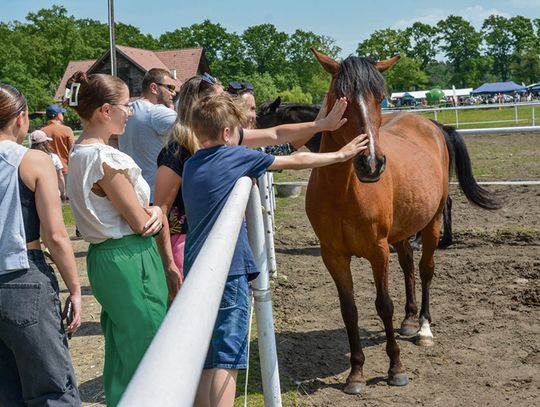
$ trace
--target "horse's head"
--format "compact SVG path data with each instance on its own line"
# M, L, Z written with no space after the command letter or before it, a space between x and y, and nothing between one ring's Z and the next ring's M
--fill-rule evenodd
M269 102L265 102L260 105L257 111L256 124L257 122L257 128L268 128L276 126L281 124L278 115L278 109L281 104L281 98L277 97L274 101Z
M343 137L345 143L362 133L366 133L369 137L369 155L362 154L354 158L353 162L356 174L361 182L374 182L378 181L385 168L386 160L379 147L378 139L381 122L381 104L386 92L385 82L382 73L398 61L399 55L385 61L375 62L365 58L350 56L340 63L316 50L311 49L315 56L324 69L332 75L328 98L329 107L340 97L346 97L349 103L344 116L348 118L348 122L341 128L335 131L335 135Z

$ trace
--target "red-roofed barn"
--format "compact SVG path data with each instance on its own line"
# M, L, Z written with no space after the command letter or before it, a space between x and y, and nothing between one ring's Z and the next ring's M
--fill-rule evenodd
M203 48L191 48L154 51L116 45L117 72L118 76L125 81L129 88L131 97L140 96L143 76L149 70L153 68L162 68L168 70L176 80L178 88L186 80L195 75L206 72L211 73L204 52ZM76 71L84 71L89 74L102 73L110 73L110 51L106 51L101 57L96 60L70 61L68 65L55 95L55 101L61 101L64 95L67 81Z

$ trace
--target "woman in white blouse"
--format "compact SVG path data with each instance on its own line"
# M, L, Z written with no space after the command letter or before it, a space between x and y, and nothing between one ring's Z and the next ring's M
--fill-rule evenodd
M88 75L77 71L67 83L71 90L70 102L83 121L83 131L70 155L67 189L76 222L82 237L90 243L87 258L87 271L94 296L102 306L101 323L105 338L104 388L108 406L115 406L119 401L137 366L165 316L167 300L167 288L163 266L153 236L159 232L162 226L163 215L159 207L149 205L149 187L142 177L140 169L130 157L107 144L112 134L123 134L125 125L132 112L129 102L129 90L123 81L115 77L101 74Z

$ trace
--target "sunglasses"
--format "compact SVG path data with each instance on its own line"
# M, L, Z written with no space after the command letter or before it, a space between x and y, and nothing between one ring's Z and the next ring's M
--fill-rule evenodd
M165 87L172 93L174 93L176 90L176 86L172 84L167 84L154 82L156 83L154 84Z
M229 88L231 88L237 91L247 90L251 91L254 90L254 87L252 83L241 81L242 82L236 81L231 81L233 82L229 82Z
M214 85L218 84L218 81L211 75L205 72L201 77L202 81L203 81L213 86Z

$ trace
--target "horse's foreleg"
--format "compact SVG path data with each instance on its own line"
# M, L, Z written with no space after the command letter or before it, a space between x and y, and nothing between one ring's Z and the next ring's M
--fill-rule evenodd
M347 332L351 353L350 359L351 367L351 371L346 381L345 392L351 394L361 394L365 389L365 385L366 381L363 372L363 368L365 357L361 345L358 324L358 315L354 297L353 283L351 275L350 264L351 258L338 254L321 245L321 252L323 260L333 279L336 285L339 297L342 316Z
M412 247L410 245L408 239L401 241L394 244L398 255L399 262L404 274L406 296L405 317L401 324L400 333L406 336L411 336L416 334L419 327L418 314L418 308L416 303L415 286L415 277L413 253Z
M376 307L378 314L383 322L387 339L386 352L390 359L390 367L388 371L388 384L401 386L408 384L408 377L405 369L400 360L400 348L396 341L393 326L393 304L388 291L388 273L389 247L387 242L383 241L371 251L369 260L371 264L376 288Z
M430 285L434 274L434 253L438 245L440 230L440 216L436 216L430 224L422 231L423 247L422 255L419 266L420 274L422 285L422 301L420 315L420 330L418 331L417 344L421 346L434 346L433 335L430 328L431 318L429 306Z

